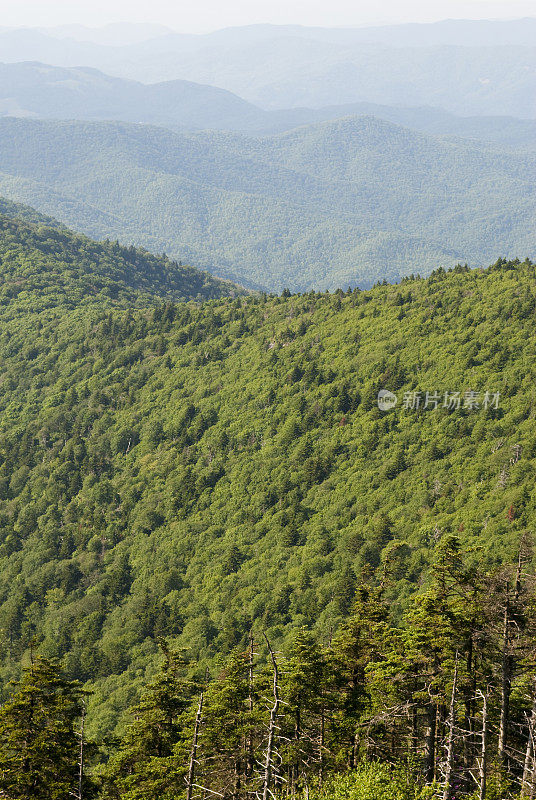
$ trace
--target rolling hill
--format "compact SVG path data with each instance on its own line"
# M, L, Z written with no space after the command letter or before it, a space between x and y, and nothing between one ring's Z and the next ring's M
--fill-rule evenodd
M0 64L0 116L35 117L66 119L111 119L195 128L254 129L263 127L269 114L227 91L209 86L181 81L173 81L150 85L109 76L94 69L83 67L67 69L34 62Z
M174 128L228 130L266 135L283 132L299 126L351 116L368 115L428 133L478 139L518 147L536 147L536 120L524 120L506 117L459 117L431 107L408 108L367 103L358 103L314 109L308 108L266 110L245 101L230 92L210 86L177 80L151 84L111 77L91 68L61 68L35 62L0 64L0 116L89 120L118 120L146 123Z
M265 111L264 118L257 123L262 125L258 132L265 135L286 132L294 128L326 121L335 121L347 116L370 116L424 133L441 136L451 136L470 139L518 148L536 149L536 120L525 119L503 116L458 116L439 109L428 106L415 107L389 106L372 103L360 102L314 109L308 108L300 108ZM245 125L241 130L245 132L249 129Z
M147 309L111 308L109 304L46 305L19 292L5 294L0 305L0 358L2 365L0 404L0 678L4 687L32 643L42 655L61 658L68 677L83 679L94 692L90 699L91 735L108 736L158 658L158 642L163 636L197 660L200 670L245 641L251 629L286 650L297 628L312 628L324 642L345 617L360 574L381 582L396 618L426 575L438 541L455 534L472 559L482 566L515 560L523 531L533 529L535 509L534 359L535 265L501 260L488 270L460 268L361 292L219 299L205 304L163 304ZM380 412L376 399L381 388L397 394L397 408ZM86 270L83 251L63 277L77 293L77 270ZM59 241L48 236L49 257L53 257Z
M385 278L392 280L415 271L425 274L439 265L449 267L460 261L476 266L490 261L497 251L508 257L535 252L534 227L535 203L535 153L517 153L473 142L442 140L368 117L347 119L300 128L280 136L262 139L222 133L177 133L159 128L121 123L60 122L4 118L0 123L0 192L11 199L26 203L95 238L114 238L160 252L249 286L278 290L287 286L296 291L354 286L366 287Z

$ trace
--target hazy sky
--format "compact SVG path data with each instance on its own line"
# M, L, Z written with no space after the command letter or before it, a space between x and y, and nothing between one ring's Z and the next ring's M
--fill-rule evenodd
M203 32L227 26L263 22L331 26L355 26L367 24L412 21L433 21L446 18L511 18L523 16L536 16L536 0L366 0L259 0L156 0L65 0L0 0L0 26L41 26L77 23L96 26L112 22L156 22L184 32Z

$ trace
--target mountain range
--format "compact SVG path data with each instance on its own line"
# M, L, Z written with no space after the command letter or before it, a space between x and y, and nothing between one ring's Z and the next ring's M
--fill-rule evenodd
M318 107L361 102L389 105L434 106L460 115L510 115L522 118L536 118L535 93L535 19L506 22L455 21L425 25L356 29L319 29L294 26L256 26L233 28L201 36L168 33L128 44L114 45L63 37L36 29L17 29L0 31L0 62L36 61L64 67L90 66L115 76L153 83L178 79L218 86L264 108Z
M535 638L536 304L536 19L339 29L263 25L185 36L156 24L0 30L0 796L25 800L175 800L203 796L327 800L412 800L436 797L514 800L536 793L534 642Z
M424 800L433 796L519 800L536 792L534 625L535 581L536 359L536 18L501 22L461 21L355 29L260 25L186 36L157 25L0 29L0 796L30 800L178 800L197 796L328 800Z
M267 110L248 102L228 91L211 86L178 80L152 84L112 77L92 68L62 68L34 62L0 64L0 116L10 116L36 118L120 120L189 129L222 129L266 135L282 132L303 125L354 115L369 115L425 132L491 141L512 146L536 147L536 120L526 120L504 117L460 117L435 108L421 107L384 106L371 103L359 103L315 109L299 108Z
M476 46L495 46L504 44L515 46L532 45L534 41L535 24L534 17L498 20L446 19L438 22L371 25L357 27L323 27L294 24L254 24L228 27L201 34L183 34L163 25L132 23L114 23L96 27L80 25L69 25L24 29L30 32L34 31L58 40L71 40L108 46L122 46L141 43L146 47L158 48L160 42L173 39L184 49L194 50L203 49L216 42L225 45L264 40L279 36L292 36L341 44L381 43L398 47L405 46L457 45ZM4 32L15 32L14 28L0 28Z
M365 287L385 278L394 280L413 272L427 273L439 265L447 267L459 262L482 266L497 252L509 257L531 255L536 249L534 220L536 207L535 185L536 153L532 150L516 152L476 142L443 140L367 116L305 126L278 136L260 139L231 133L203 132L181 133L151 126L112 122L66 122L5 118L0 121L0 192L11 199L28 204L95 238L114 238L174 257L253 288L306 290L358 285Z

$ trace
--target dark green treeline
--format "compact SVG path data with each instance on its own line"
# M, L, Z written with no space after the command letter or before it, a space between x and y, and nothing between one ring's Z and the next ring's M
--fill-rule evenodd
M521 538L518 563L491 572L473 567L455 536L444 536L437 544L429 586L418 593L398 624L394 624L383 586L391 580L387 569L382 584L360 581L350 612L332 638L324 643L307 630L298 631L288 653L274 652L268 639L250 642L247 649L237 648L209 674L162 641L162 664L129 713L129 721L122 739L86 743L82 725L85 698L77 685L62 678L60 669L44 659L35 660L0 711L0 789L4 797L19 800L74 796L112 800L175 800L218 796L232 800L296 796L406 800L410 798L532 798L536 790L536 755L533 747L536 719L535 575L531 572L532 548L528 535Z

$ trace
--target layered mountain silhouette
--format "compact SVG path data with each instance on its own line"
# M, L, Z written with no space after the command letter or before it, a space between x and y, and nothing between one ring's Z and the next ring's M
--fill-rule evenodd
M408 25L345 30L286 26L255 26L232 28L201 36L166 33L121 45L102 42L121 41L117 30L112 38L87 34L88 41L38 29L17 29L0 31L0 62L36 61L66 67L85 65L122 77L152 83L178 79L218 86L265 108L312 107L359 102L434 106L462 115L507 115L535 118L536 19L492 22L450 21L428 25ZM132 39L132 31L126 31L123 41Z
M536 249L535 230L536 192L533 179L536 163L534 151L516 152L475 142L440 139L369 117L356 117L299 128L282 135L263 139L216 132L180 133L156 127L114 122L66 122L7 118L0 121L0 193L30 205L95 238L111 237L161 252L251 287L279 290L286 286L296 290L335 288L350 285L368 286L377 281L465 262L476 266L492 259L492 253L531 255Z
M494 141L515 146L536 146L536 120L523 120L506 117L460 117L435 108L388 106L371 103L358 103L314 109L310 108L293 108L277 110L267 110L246 101L231 92L211 86L179 80L150 84L113 77L89 67L65 68L32 62L0 64L0 116L37 118L122 120L132 122L142 122L175 128L200 129L225 129L266 135L286 131L295 127L352 115L370 115L425 132Z

